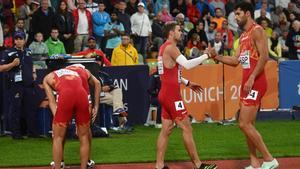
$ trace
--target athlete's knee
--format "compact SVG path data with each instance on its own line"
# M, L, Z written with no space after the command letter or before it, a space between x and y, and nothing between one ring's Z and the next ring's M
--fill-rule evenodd
M161 133L165 136L170 136L170 135L172 132L173 127L167 126L169 127L163 127L161 131Z
M239 127L241 130L245 130L245 131L249 129L252 125L252 123L241 120L239 122Z
M183 126L181 127L183 132L188 133L192 133L193 131L193 127L192 129L191 125L187 124L183 124L185 125L181 125Z

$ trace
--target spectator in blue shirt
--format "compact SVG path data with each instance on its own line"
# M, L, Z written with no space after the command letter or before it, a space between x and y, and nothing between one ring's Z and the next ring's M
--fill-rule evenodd
M123 25L120 21L119 23L118 17L116 11L112 11L114 12L111 12L111 22L105 24L104 29L105 36L107 40L106 46L106 50L105 50L107 58L110 60L112 53L113 49L117 47L121 42L121 35L125 33L124 32L125 30Z
M94 35L96 39L96 42L99 48L103 51L105 50L106 41L104 35L104 27L107 23L111 22L111 20L110 15L106 12L104 11L106 6L105 5L103 1L99 1L98 4L98 8L99 10L93 13L92 17L93 23L93 27Z

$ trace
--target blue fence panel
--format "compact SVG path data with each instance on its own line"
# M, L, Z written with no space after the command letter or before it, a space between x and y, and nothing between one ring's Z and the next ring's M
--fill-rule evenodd
M300 61L284 61L279 64L279 94L280 108L291 108L295 105L300 105Z

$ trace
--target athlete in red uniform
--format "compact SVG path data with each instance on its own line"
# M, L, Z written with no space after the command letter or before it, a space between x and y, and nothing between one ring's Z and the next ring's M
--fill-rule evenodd
M216 56L215 59L229 65L236 66L241 63L243 70L243 75L240 98L241 104L239 119L239 126L245 135L246 137L251 161L251 165L245 168L246 169L262 168L263 169L276 169L279 165L276 159L274 159L268 150L261 136L254 126L257 112L261 102L261 99L265 93L267 88L267 84L264 69L266 63L268 59L267 37L262 27L256 24L252 18L254 12L251 4L246 2L242 2L235 7L235 17L240 28L244 30L244 32L240 37L240 44L234 57L222 56ZM256 153L256 149L262 154L264 162L261 165ZM215 49L209 49L211 55L216 55Z
M86 168L90 150L89 131L90 127L90 117L88 97L88 93L83 84L80 74L73 70L67 69L60 69L49 74L45 77L43 82L45 90L49 100L49 106L51 110L54 115L53 124L53 156L55 168L60 168L62 158L63 150L63 142L66 131L67 124L68 124L72 117L73 112L75 112L75 117L77 125L78 131L78 135L81 145L80 151L81 157L81 168ZM53 93L53 90L57 92L59 96L56 103ZM83 71L84 76L91 77L86 70L85 74Z
M66 69L72 70L77 72L79 75L82 81L82 84L88 95L89 107L89 111L91 115L91 119L93 123L95 121L98 112L100 92L101 86L100 82L86 69L85 70L85 66L81 64L73 64L71 65L66 67ZM94 105L92 108L92 102L90 94L90 90L89 85L91 85L94 89ZM92 168L95 164L95 162L89 158L88 163L88 168ZM92 132L90 128L89 135L90 147L91 149L92 136ZM64 166L62 167L63 169L65 165L64 160L64 154L62 154L62 161L61 166ZM55 164L53 160L50 164L53 168ZM64 138L63 144L63 148L64 150L65 140Z
M181 30L179 25L175 22L171 22L166 24L164 28L164 34L167 40L160 48L158 60L158 73L160 74L161 82L161 88L159 94L159 101L162 107L162 128L157 141L157 150L156 169L167 169L168 167L164 165L164 157L167 146L168 140L174 126L174 122L182 129L182 133L185 146L192 161L197 169L202 169L206 168L215 169L217 165L211 164L205 164L201 162L198 156L192 133L192 128L188 116L188 114L183 103L180 93L180 83L182 83L189 87L196 92L201 92L202 88L200 86L181 77L181 66L187 69L190 69L202 63L206 59L208 58L208 54L205 54L194 59L188 60L181 54L179 50L176 46L177 42L181 40Z

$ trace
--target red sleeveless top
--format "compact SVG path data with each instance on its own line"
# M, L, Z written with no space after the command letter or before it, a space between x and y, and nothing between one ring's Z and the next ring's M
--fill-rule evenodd
M161 90L171 89L172 90L178 90L178 92L180 91L181 73L181 67L177 62L176 65L172 68L167 68L164 66L163 59L163 55L166 47L172 43L168 41L166 41L160 48L158 58L158 72L160 76L161 82Z
M260 56L255 46L254 42L252 38L252 31L256 29L257 28L262 27L254 22L249 29L243 33L242 34L240 37L239 45L240 49L240 54L239 59L243 69L243 77L242 84L246 83L246 82L256 66L258 62ZM256 77L255 81L267 82L266 81L265 72L263 71Z

